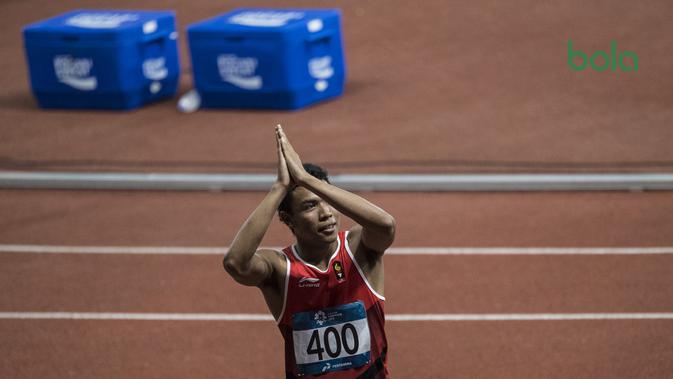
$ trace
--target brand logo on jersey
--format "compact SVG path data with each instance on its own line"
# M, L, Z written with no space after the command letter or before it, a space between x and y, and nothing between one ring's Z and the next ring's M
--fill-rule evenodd
M88 58L76 59L69 55L59 55L54 57L53 63L57 79L60 82L76 89L84 91L89 91L97 89L97 79L95 76L91 76L91 71L93 67L93 60Z
M258 59L253 57L241 57L231 54L225 54L217 56L217 63L219 72L222 80L240 88L248 90L257 90L262 88L263 82L262 77L254 74L258 65Z
M315 313L314 319L318 325L322 326L327 320L327 315L321 310Z
M320 286L320 281L318 278L306 277L302 277L299 281L298 287L312 287L316 288Z
M338 281L342 281L345 280L345 274L343 270L343 266L340 261L335 261L332 266Z

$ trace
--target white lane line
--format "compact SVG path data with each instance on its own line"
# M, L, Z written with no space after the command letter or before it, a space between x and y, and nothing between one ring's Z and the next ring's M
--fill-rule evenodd
M58 319L81 320L141 320L164 321L273 321L272 315L262 314L226 313L222 314L216 313L121 313L77 312L0 312L0 319Z
M227 251L227 247L184 247L142 246L71 246L49 245L0 245L0 252L25 253L82 254L139 254L162 255L178 254L213 255L219 255L223 254Z
M673 247L596 247L592 248L582 247L568 247L564 248L546 247L491 247L483 248L461 247L402 247L389 249L386 254L397 255L631 255L654 254L673 254Z
M392 247L385 252L389 255L634 255L657 254L673 254L673 247L539 247L486 247L482 248L472 247ZM197 247L153 246L74 246L5 244L0 246L0 253L32 253L75 254L137 254L160 255L180 254L187 255L222 255L227 251L227 247Z
M386 321L562 321L585 320L673 320L673 313L515 313L511 314L390 314L386 316ZM24 320L29 319L44 320L48 319L69 320L137 320L160 321L274 321L272 316L267 314L219 313L109 313L87 312L0 312L0 319L19 319Z
M673 319L673 313L563 313L555 314L533 313L519 313L515 314L392 314L386 316L386 321L560 321L583 320L640 320L647 319L652 320Z

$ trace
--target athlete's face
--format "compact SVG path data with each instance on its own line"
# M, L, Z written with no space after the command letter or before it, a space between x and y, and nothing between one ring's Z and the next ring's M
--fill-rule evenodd
M318 196L303 187L297 187L292 193L292 213L289 217L293 231L297 238L305 241L309 241L317 243L331 243L337 240L340 215L338 211Z

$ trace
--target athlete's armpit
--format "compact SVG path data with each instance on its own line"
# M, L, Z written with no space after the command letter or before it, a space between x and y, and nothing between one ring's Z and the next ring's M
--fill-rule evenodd
M360 225L355 225L348 233L346 242L350 248L357 265L361 270L366 279L377 294L383 296L384 290L383 251L379 252L372 249L362 243L362 236L363 230Z
M357 242L364 247L368 255L380 256L384 254L385 250L392 245L395 235L395 226L393 221L389 229L385 233L374 231L364 228L360 225L355 225L350 231L349 236L352 235L353 240Z

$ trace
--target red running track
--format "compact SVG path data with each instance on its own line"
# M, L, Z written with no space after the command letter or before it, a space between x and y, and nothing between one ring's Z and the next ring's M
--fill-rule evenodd
M672 276L673 254L644 255L479 255L417 256L391 255L386 258L386 293L388 314L599 313L673 312ZM282 376L282 340L272 321L0 320L0 360L2 377L23 378L108 378L131 377L156 378L265 378ZM594 320L584 321L389 321L390 365L393 377L522 378L664 377L673 370L673 320ZM398 219L400 234L395 246L533 246L580 247L673 246L670 193L442 194L370 194L363 194L393 213ZM222 272L219 255L129 255L0 253L0 312L267 313L258 290L237 285ZM88 245L93 246L225 246L263 193L72 192L68 191L2 191L0 244ZM280 223L274 223L264 244L279 245L291 238Z

